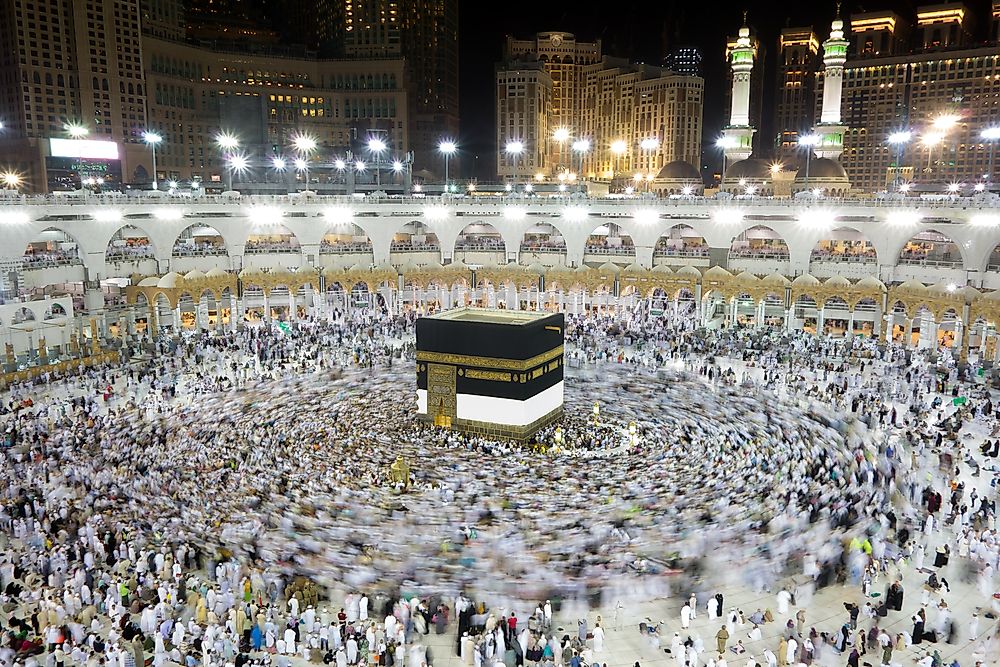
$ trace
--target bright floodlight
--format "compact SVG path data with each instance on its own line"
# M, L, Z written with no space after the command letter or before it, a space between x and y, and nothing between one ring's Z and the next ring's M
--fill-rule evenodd
M889 134L888 139L888 143L895 145L903 144L909 142L912 137L912 131L896 131Z
M236 172L242 172L248 169L249 161L247 157L242 155L232 155L227 160L229 167Z
M14 172L5 172L2 176L4 184L8 187L12 188L16 187L21 183L21 179L20 175Z
M301 171L305 170L308 166L306 160L301 158L297 158L293 162L295 169Z
M457 146L455 142L451 141L443 141L439 144L438 148L441 153L448 155L454 154L457 150Z
M812 195L815 197L820 197L822 194L822 189L820 188L813 188L812 191Z
M617 155L624 154L627 150L627 143L623 140L616 140L611 143L610 148L612 152Z
M950 129L960 121L960 117L952 114L945 114L935 118L932 123L934 128L943 131Z
M910 191L911 187L913 186L909 183L902 183L899 188L900 191L905 193Z
M975 184L974 188L976 192L983 192L985 189L985 184L983 183L979 183Z
M632 195L634 191L634 187L628 185L625 189L625 194L628 195ZM564 185L559 187L564 188Z
M374 153L379 154L384 151L385 151L387 147L385 142L377 137L374 137L369 140L368 145L369 150Z
M299 135L293 139L292 145L299 151L306 153L315 150L317 146L316 140L306 135Z
M524 150L524 146L523 142L519 141L509 141L505 146L505 152L509 154L516 155L521 154Z
M176 189L178 186L178 182L174 180L172 180L168 182L168 187L172 189Z
M286 168L287 165L286 160L280 157L273 157L272 160L272 165L275 170L282 171Z
M649 151L650 150L655 150L659 145L659 140L656 138L646 138L641 141L640 144L641 149Z
M819 136L814 134L801 136L798 140L798 144L801 146L815 146L819 144L821 140Z
M155 132L151 131L145 131L142 135L143 141L148 144L153 145L159 144L162 140L162 136Z
M772 163L770 166L770 173L775 174L782 172L783 167L781 163Z
M568 129L562 127L556 129L553 134L553 139L559 142L563 142L569 139L570 133Z
M981 137L986 140L991 141L995 140L1000 139L1000 126L996 127L992 127L984 129L981 133Z
M641 173L638 173L634 174L633 179L636 182L640 182L643 180L643 176Z
M223 132L216 136L215 141L222 149L231 150L239 146L239 139L234 135Z
M88 128L78 123L67 123L65 128L69 135L74 138L81 138L89 134Z
M572 149L577 152L586 152L590 150L591 144L589 140L585 139L580 139L572 143Z
M738 142L735 137L725 136L721 136L716 142L716 147L724 149L737 147Z
M524 190L527 192L531 192L533 189L533 185L529 182L524 185Z
M404 166L402 162L398 160L397 160L393 162L392 167L393 171L398 173L399 172L403 171Z
M684 186L682 189L682 194L685 196L690 196L693 194L694 190L692 186Z
M745 189L746 194L751 196L755 194L757 189L756 186L752 185L748 185Z
M360 172L364 172L366 170L366 166L365 162L359 160L355 162L355 167L356 171Z
M960 190L961 186L959 183L953 183L955 182L948 184L948 191L951 193L956 193Z
M346 163L343 159L339 159L335 160L334 165L336 169L341 171L345 169L346 167Z
M944 135L940 133L930 133L932 134L927 134L922 137L921 140L922 145L929 147L942 143L944 139Z

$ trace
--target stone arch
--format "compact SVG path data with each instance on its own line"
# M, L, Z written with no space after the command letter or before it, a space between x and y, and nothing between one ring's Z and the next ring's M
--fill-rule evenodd
M788 260L790 256L789 246L785 238L771 226L760 224L756 224L743 230L732 239L729 252L729 259L749 258L754 259Z
M680 222L672 225L663 231L656 240L653 254L654 258L683 258L708 257L709 252L707 241L703 235L690 224Z
M112 235L105 251L105 262L138 261L146 259L156 259L156 249L151 236L142 228L133 224L125 224L118 227Z
M224 236L217 228L201 223L196 223L186 227L178 233L173 242L171 252L172 257L193 256L228 256L228 243Z
M612 256L624 256L630 259L630 263L636 259L635 243L631 235L618 221L609 220L604 223L593 228L585 240L584 256L591 255L590 261L599 261L603 263L605 257Z
M36 320L35 314L31 309L22 306L15 311L10 322L13 324L18 324L26 322L31 322Z
M927 228L913 235L902 244L897 253L897 264L906 264L950 266L962 266L965 260L960 244L955 241L948 235L934 228Z
M47 308L44 316L44 320L50 320L62 317L66 317L68 314L64 306L58 302L54 302Z
M473 252L506 253L506 247L502 234L496 226L486 221L476 221L467 224L459 231L455 241L454 252Z
M351 221L329 224L320 243L320 254L370 254L374 252L372 241L367 232L362 227Z
M845 226L838 226L823 235L811 249L810 261L820 261L878 263L878 253L874 244L865 233L853 227Z
M520 245L521 252L560 252L565 253L567 248L566 238L555 224L549 219L537 221L523 232Z
M74 235L58 226L48 226L32 236L24 251L23 260L25 268L59 266L82 264L81 245Z
M427 225L426 221L415 219L408 222L394 232L390 245L390 252L440 252L440 241L436 233Z

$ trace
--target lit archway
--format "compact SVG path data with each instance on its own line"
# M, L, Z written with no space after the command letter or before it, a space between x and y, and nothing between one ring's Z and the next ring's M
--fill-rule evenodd
M153 259L155 254L152 242L146 233L134 226L127 225L120 228L110 240L106 251L105 258L107 262L137 262L146 259Z
M497 229L488 223L478 222L467 225L459 234L455 243L455 252L505 252L505 246L502 236Z
M786 242L779 234L769 227L762 225L757 225L740 233L731 244L729 254L730 259L748 259L789 260L789 250Z
M598 264L610 261L616 261L620 263L631 263L635 260L636 254L634 243L631 237L616 223L609 222L594 229L587 238L584 250L584 261Z
M249 255L258 254L298 254L301 250L299 240L293 232L283 225L268 225L258 225L249 236L246 242L244 252Z
M61 229L50 227L39 233L26 247L23 258L25 268L44 268L82 264L78 244L74 238Z
M440 243L436 234L432 232L421 221L412 221L406 225L394 235L390 247L390 252L394 253L417 252L440 252Z
M898 264L949 267L961 266L963 262L962 254L958 244L946 235L935 230L925 230L910 238L901 250L898 259Z
M371 241L362 228L352 223L344 223L331 227L321 240L320 254L336 254L340 255L347 254L355 255L360 254L373 254L373 247Z
M707 242L693 227L685 224L679 224L673 226L657 239L653 254L654 258L665 258L681 260L695 258L707 258L709 254Z
M865 235L854 229L842 227L831 231L815 245L811 252L810 262L839 262L862 263L877 263L878 259L875 247Z
M224 256L228 255L225 239L217 229L201 224L195 224L187 227L180 233L174 243L172 250L172 257L209 256Z

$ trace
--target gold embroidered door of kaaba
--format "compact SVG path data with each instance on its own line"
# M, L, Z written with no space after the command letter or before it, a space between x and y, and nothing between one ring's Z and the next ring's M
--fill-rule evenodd
M449 428L457 415L456 388L456 367L449 365L429 363L427 367L427 410L429 414L434 416L434 425Z

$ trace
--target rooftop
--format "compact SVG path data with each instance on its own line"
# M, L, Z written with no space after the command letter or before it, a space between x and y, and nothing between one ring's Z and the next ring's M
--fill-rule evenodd
M549 317L552 313L542 312L486 309L469 307L464 307L443 312L429 316L431 319L495 324L522 325L537 321Z

